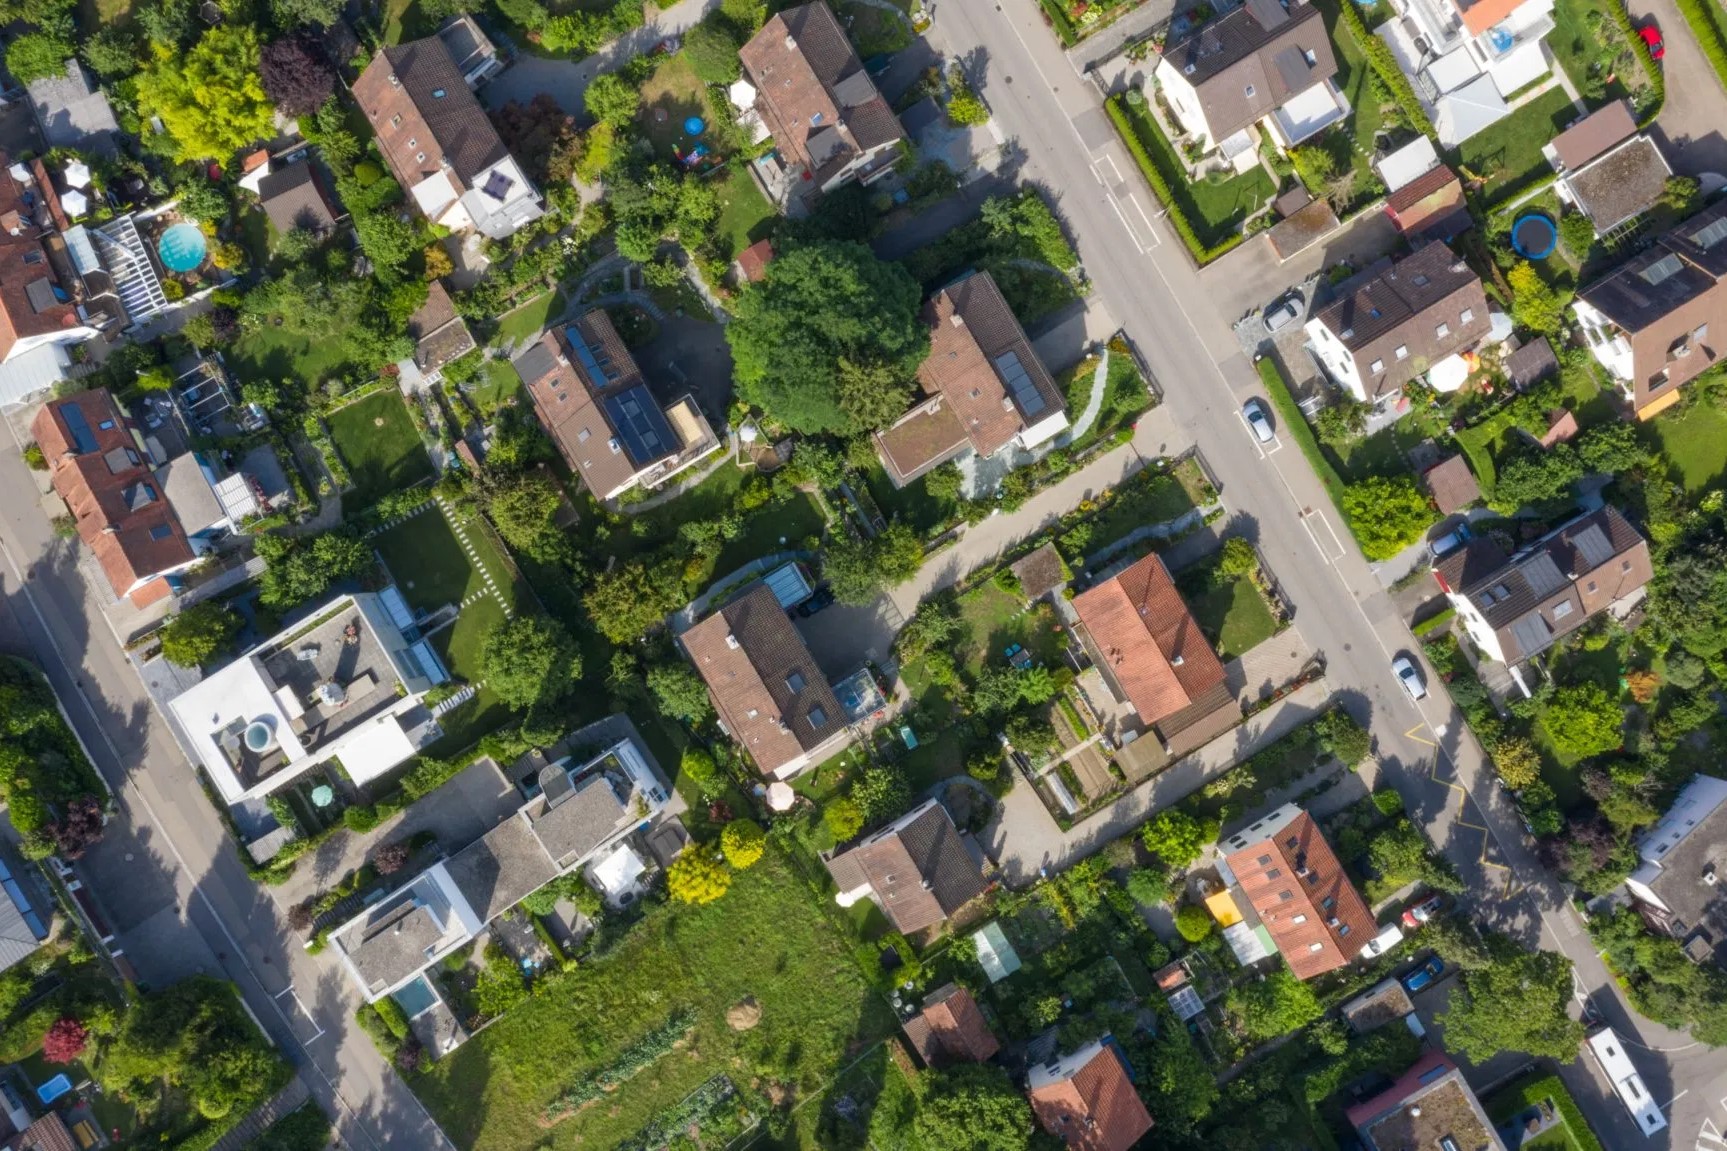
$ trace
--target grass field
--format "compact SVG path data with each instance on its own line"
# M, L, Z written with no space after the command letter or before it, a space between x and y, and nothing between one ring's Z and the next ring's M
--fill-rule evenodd
M1672 467L1673 476L1692 495L1719 483L1727 473L1727 411L1702 403L1690 407L1672 409L1645 425Z
M501 359L493 359L486 362L483 372L473 387L471 398L481 413L488 417L501 405L522 394L521 380L509 362Z
M1541 151L1542 146L1570 124L1578 115L1563 89L1555 88L1465 141L1457 151L1457 160L1470 171L1486 179L1481 195L1482 202L1489 205L1519 190L1551 170Z
M1456 441L1468 459L1485 497L1491 498L1496 483L1497 465L1528 446L1529 441L1522 431L1538 436L1546 432L1546 424L1519 424L1517 404L1509 404L1482 422L1456 433ZM1562 374L1562 403L1573 410L1581 424L1585 427L1614 418L1614 413L1592 370L1586 372Z
M674 147L687 152L701 141L684 132L684 122L693 115L711 123L713 118L706 88L697 78L686 55L682 52L660 58L661 62L641 87L640 127L660 158L669 162L675 160Z
M1551 1148L1555 1151L1601 1151L1602 1145L1583 1117L1575 1103L1557 1076L1538 1071L1495 1092L1483 1101L1483 1106L1491 1120L1497 1123L1514 1119L1531 1107L1544 1102L1551 1102L1562 1118L1562 1122L1532 1140L1525 1140L1519 1145L1522 1151L1531 1148Z
M1578 89L1587 92L1592 72L1605 84L1601 99L1587 101L1592 108L1609 101L1626 97L1648 85L1639 60L1629 69L1631 84L1627 84L1626 70L1618 67L1618 57L1625 49L1618 25L1611 17L1606 0L1558 0L1552 14L1556 27L1546 40L1547 45ZM1596 21L1613 35L1614 47L1611 51L1602 47L1593 27Z
M884 514L903 522L921 535L927 535L950 524L958 510L958 501L940 498L930 493L926 475L901 488L894 487L884 468L877 464L872 467L866 479L869 493Z
M287 329L264 326L246 332L225 354L226 360L240 381L295 379L310 387L336 374L343 363L340 340L314 342Z
M1184 597L1201 630L1212 643L1224 661L1234 659L1275 634L1277 629L1276 621L1259 590L1249 575L1218 581L1209 567L1195 572L1193 568L1183 572L1179 578Z
M1145 109L1126 104L1122 107L1137 137L1164 177L1178 206L1185 214L1202 243L1212 246L1236 234L1243 219L1276 194L1270 176L1257 165L1247 173L1227 178L1209 177L1190 183L1184 178L1185 167L1173 146Z
M1122 483L1115 500L1102 510L1091 523L1092 530L1086 550L1088 555L1095 555L1139 528L1178 520L1206 500L1205 481L1197 465L1188 459L1168 473L1154 474L1143 472Z
M480 650L491 631L506 619L506 609L517 605L517 589L508 564L476 521L464 520L464 531L480 564L471 561L447 516L435 506L374 537L373 543L411 608L427 613L485 591L460 611L456 621L427 638L454 678L469 682L481 680ZM430 749L432 754L446 754L461 749L508 720L510 712L490 692L482 689L476 699L441 718L446 736ZM481 570L491 575L490 585Z
M817 1097L845 1064L894 1030L893 1014L867 985L846 940L823 914L816 895L776 849L738 876L724 898L704 907L670 904L655 908L616 950L565 975L410 1082L419 1096L457 1145L479 1151L542 1149L604 1151L623 1142L712 1076L725 1072L741 1085L768 1080L789 1088L793 1101ZM692 1038L594 1104L550 1128L540 1125L544 1107L562 1088L611 1066L622 1052L677 1011L697 1013ZM760 1005L762 1021L750 1031L733 1031L724 1020L726 1010L748 997Z
M715 229L729 246L730 255L734 258L746 247L770 234L779 218L761 192L746 166L742 160L732 163L722 183L715 184L721 205L721 213Z
M335 411L326 418L332 440L350 472L355 487L346 497L356 511L370 506L385 495L433 477L434 471L430 458L411 419L404 398L396 389L390 388Z
M523 342L533 339L546 327L549 321L562 313L564 306L564 297L561 290L551 290L533 298L499 317L495 338L499 343L512 342Z
M1333 81L1348 99L1351 113L1344 123L1322 134L1315 143L1340 156L1344 140L1349 146L1346 162L1355 174L1357 183L1351 201L1361 201L1363 190L1379 185L1370 165L1377 149L1377 136L1384 127L1384 117L1370 80L1371 70L1363 50L1347 27L1340 27L1339 0L1321 0L1316 4L1330 33L1338 64L1338 72ZM1349 4L1355 0L1340 0Z

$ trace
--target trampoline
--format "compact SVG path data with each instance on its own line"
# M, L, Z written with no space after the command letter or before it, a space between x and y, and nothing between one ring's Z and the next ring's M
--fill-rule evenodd
M1511 234L1512 247L1518 255L1530 260L1539 260L1551 255L1557 244L1557 232L1555 224L1548 216L1540 214L1529 214L1519 217L1514 223Z
M197 225L189 223L180 223L168 228L158 240L158 252L164 266L172 272L183 273L195 271L202 265L206 255L207 241Z

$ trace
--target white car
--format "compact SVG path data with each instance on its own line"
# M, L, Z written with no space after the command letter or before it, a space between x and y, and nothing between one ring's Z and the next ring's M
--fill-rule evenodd
M1257 398L1250 398L1243 406L1243 416L1255 437L1261 444L1273 442L1274 433L1265 405Z
M1266 333L1275 333L1293 324L1301 318L1303 299L1299 292L1292 291L1266 308L1262 314L1262 322Z
M1407 656L1400 656L1393 660L1392 668L1398 679L1412 700L1419 701L1427 696L1427 689L1420 672L1413 662Z

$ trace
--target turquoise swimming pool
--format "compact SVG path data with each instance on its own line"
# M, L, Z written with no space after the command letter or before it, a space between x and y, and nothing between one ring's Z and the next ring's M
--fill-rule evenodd
M171 272L182 273L195 271L203 264L207 249L207 241L197 225L189 223L180 223L168 228L158 240L158 252L164 266Z

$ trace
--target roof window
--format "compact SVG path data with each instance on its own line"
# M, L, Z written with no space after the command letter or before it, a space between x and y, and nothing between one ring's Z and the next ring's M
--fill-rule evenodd
M1384 371L1384 363L1382 359L1374 359L1369 366L1370 372L1377 373Z
M391 127L399 127L403 118L402 114L398 113L393 115L390 121Z
M1474 316L1472 308L1464 308L1460 315L1460 323L1467 324L1473 321Z
M786 678L786 683L788 690L795 694L799 693L805 685L805 681L800 672L793 671Z
M158 525L150 529L150 538L153 540L162 540L172 537L172 527L168 525Z
M809 713L809 722L813 728L820 728L826 724L827 720L827 716L824 709L819 706L815 706Z
M105 420L98 423L98 428L105 431L114 429L116 425L114 420Z
M1406 359L1408 355L1408 350L1407 345L1399 345L1394 351L1395 358L1400 361Z
M1450 328L1448 323L1444 322L1440 322L1435 328L1436 337L1442 339L1450 336Z
M435 99L443 99L447 94L446 90L442 88L432 90L432 97Z

